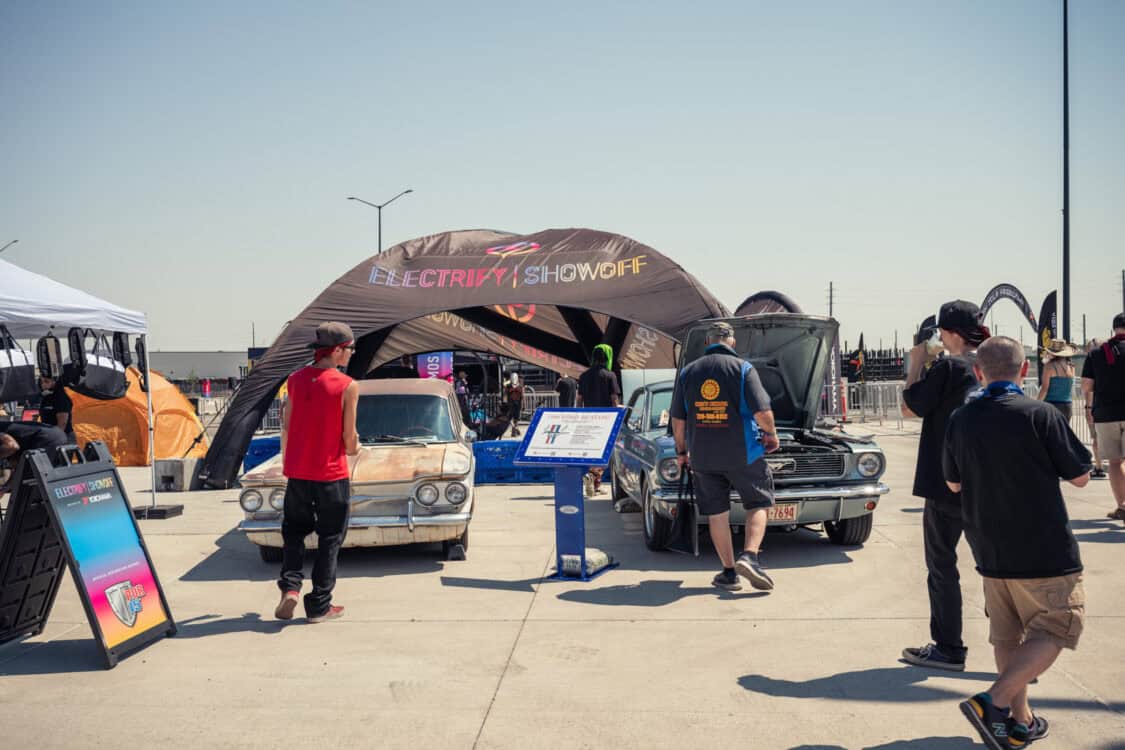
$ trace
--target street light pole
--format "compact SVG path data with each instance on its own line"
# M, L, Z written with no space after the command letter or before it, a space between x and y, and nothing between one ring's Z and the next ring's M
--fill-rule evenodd
M381 204L376 204L354 196L349 197L346 199L357 201L377 209L378 215L378 248L377 252L381 254L382 250L381 227L381 212L383 208L405 194L413 192L413 189L407 189Z
M0 249L0 253L2 253L11 246L19 242L18 238L11 241L6 244Z

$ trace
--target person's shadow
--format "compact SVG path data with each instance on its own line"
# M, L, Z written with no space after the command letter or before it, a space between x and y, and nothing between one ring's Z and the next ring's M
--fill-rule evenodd
M872 746L865 746L863 750L968 750L979 747L979 744L965 737L928 737L916 739L893 741L889 743ZM790 750L847 750L849 749L838 745L802 745L791 748Z
M955 691L933 685L923 685L930 676L939 676L916 667L904 666L862 670L841 673L805 681L790 681L753 674L740 677L737 682L744 689L777 697L905 703L939 700L963 699L976 690ZM992 672L941 672L940 677L990 682L996 678Z

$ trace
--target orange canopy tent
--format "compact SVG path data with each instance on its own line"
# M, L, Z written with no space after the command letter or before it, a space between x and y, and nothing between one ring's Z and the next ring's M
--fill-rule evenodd
M149 453L146 394L140 389L138 369L131 367L127 371L128 388L125 397L113 400L95 400L67 389L75 410L72 417L78 441L81 445L97 439L105 443L118 466L147 466ZM191 404L177 387L155 371L151 371L152 397L155 443L155 458L203 458L209 446L205 437L193 447L192 442L204 429Z

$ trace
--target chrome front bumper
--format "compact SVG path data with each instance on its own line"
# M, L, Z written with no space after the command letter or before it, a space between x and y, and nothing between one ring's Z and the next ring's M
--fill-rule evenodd
M890 488L881 482L872 484L817 487L775 488L774 496L776 505L792 503L798 504L795 520L770 520L770 525L808 524L858 517L874 511L866 507L868 502L878 502L879 497L889 492ZM679 489L669 487L660 487L653 492L655 510L663 516L672 519L678 500ZM731 491L731 524L742 524L745 520L745 511L738 493ZM708 523L706 517L700 516L700 525Z
M465 532L472 518L471 512L428 515L416 515L411 512L403 516L374 516L354 515L350 517L343 547L383 546L456 540ZM238 530L246 533L249 541L262 546L281 547L283 543L281 533L281 516L275 519L246 519L239 524ZM316 546L316 534L311 534L306 539L306 546ZM414 510L411 503L409 510Z

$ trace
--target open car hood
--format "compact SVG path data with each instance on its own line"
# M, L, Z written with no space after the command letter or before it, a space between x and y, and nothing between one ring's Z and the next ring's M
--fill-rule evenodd
M721 319L734 327L737 353L751 362L758 371L762 383L770 397L776 424L781 427L813 429L820 406L826 367L838 329L838 322L831 318L789 313L772 313ZM685 339L680 362L680 368L704 355L707 328L716 320L706 320L692 328Z

